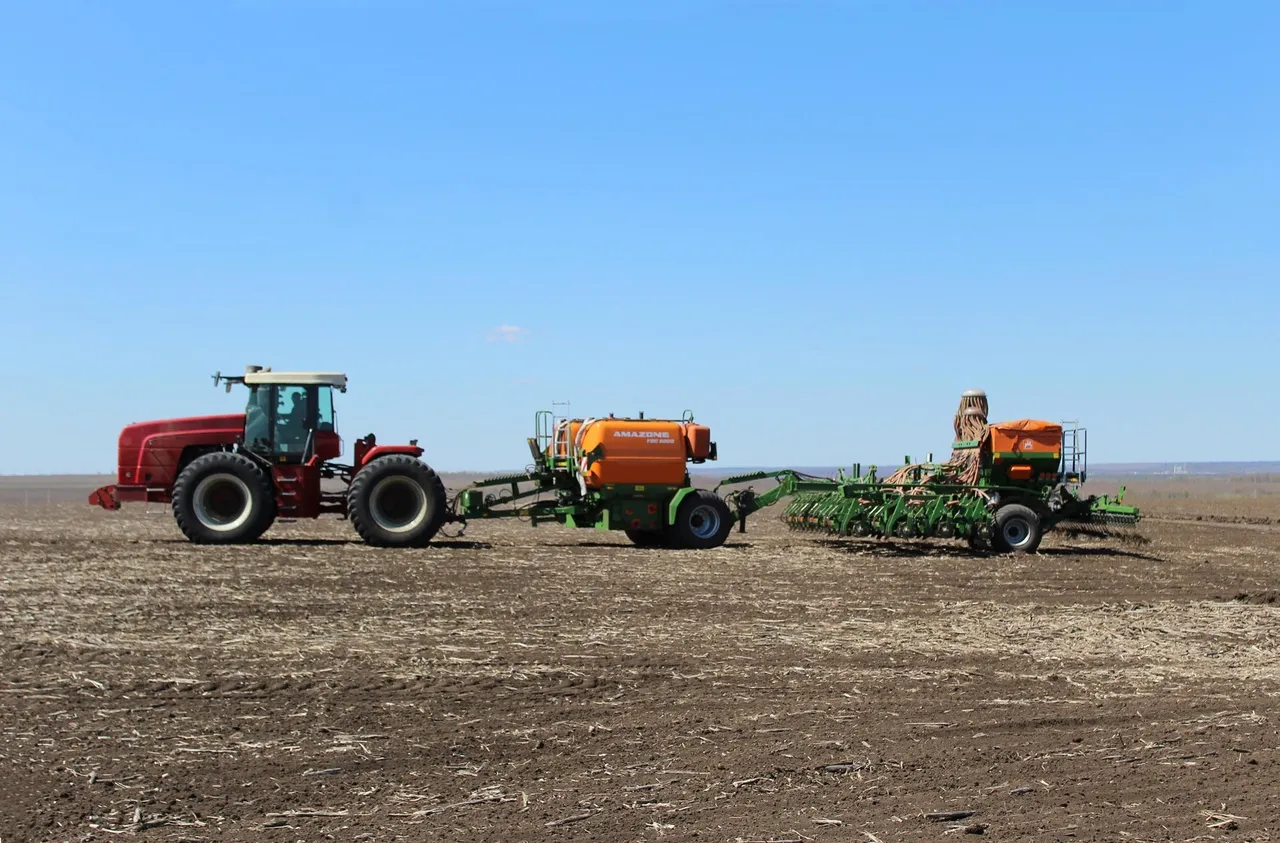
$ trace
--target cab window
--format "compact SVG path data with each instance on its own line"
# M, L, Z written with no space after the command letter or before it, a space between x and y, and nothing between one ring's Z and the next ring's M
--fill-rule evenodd
M317 408L316 431L334 431L334 413L331 387L325 386L318 388L316 399Z
M281 386L279 390L276 408L275 429L275 454L286 456L301 456L306 446L309 432L314 428L314 401L305 386Z
M271 412L273 401L273 389L268 386L252 386L246 409L245 434L244 439L246 447L259 453L269 453L271 449Z

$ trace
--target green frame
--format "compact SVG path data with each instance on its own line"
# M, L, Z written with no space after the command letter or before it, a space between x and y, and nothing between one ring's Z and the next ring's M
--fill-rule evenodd
M864 474L856 463L849 476L841 470L836 478L807 476L792 470L750 472L725 478L715 489L766 479L777 480L777 486L758 494L751 488L732 492L726 497L743 533L748 515L791 497L782 517L792 530L824 533L843 537L958 538L975 542L990 541L999 507L1014 502L1034 510L1045 532L1065 522L1129 526L1137 523L1142 515L1136 507L1123 505L1124 486L1116 496L1081 496L1070 478L1056 470L1056 455L1017 455L1017 460L984 460L977 485L933 482L886 483L879 479L874 465ZM1032 465L1032 476L1025 480L1009 480L1008 468L1014 464ZM913 473L917 479L936 464L929 462ZM1053 464L1055 471L1046 472L1040 464Z
M598 490L586 490L581 478L580 461L585 457L588 467L601 456L598 452L579 453L571 442L568 453L562 457L554 453L554 417L550 410L538 410L534 418L534 436L528 440L533 461L531 468L523 473L496 476L477 481L457 495L457 512L464 520L517 517L527 519L533 527L550 521L572 528L607 530L663 530L674 524L680 505L687 496L695 491L687 471L682 485L645 485L613 484ZM686 410L681 419L686 422L693 421L693 412ZM486 494L485 488L504 487L500 492Z

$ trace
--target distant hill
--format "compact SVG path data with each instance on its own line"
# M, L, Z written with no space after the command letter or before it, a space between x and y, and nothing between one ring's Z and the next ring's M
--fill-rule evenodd
M1225 462L1180 462L1158 463L1114 463L1090 465L1089 470L1091 474L1150 476L1177 475L1216 476L1231 475L1280 474L1280 461Z

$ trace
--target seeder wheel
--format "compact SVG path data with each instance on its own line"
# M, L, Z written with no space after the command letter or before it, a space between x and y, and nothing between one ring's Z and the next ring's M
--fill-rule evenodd
M699 489L688 494L681 503L676 514L675 522L669 527L671 547L691 549L709 549L721 546L727 538L734 523L728 505L715 493Z
M996 512L993 539L994 546L999 552L1024 554L1035 552L1041 541L1043 533L1038 515L1032 509L1020 504L1006 504Z

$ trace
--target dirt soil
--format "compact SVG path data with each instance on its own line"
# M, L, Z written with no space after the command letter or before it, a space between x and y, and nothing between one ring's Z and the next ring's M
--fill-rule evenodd
M1280 512L1255 503L1248 524L1195 519L1195 506L1180 499L1169 520L1151 520L1145 546L1053 537L1032 557L975 556L958 543L829 542L785 530L770 509L725 548L707 552L638 550L624 536L519 523L478 523L465 536L419 551L370 550L338 519L276 526L260 544L232 549L197 548L184 541L162 508L96 512L82 503L0 506L0 841L604 841L1271 840L1280 837ZM1230 506L1208 502L1201 516L1231 516Z

